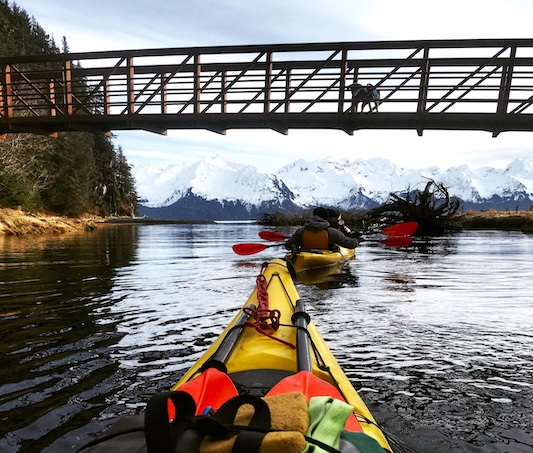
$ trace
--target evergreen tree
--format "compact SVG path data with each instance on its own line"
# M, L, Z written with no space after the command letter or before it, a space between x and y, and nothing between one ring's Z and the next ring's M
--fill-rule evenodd
M62 53L68 53L70 52L68 44L65 36L63 36L62 39L62 50L61 48Z
M94 203L100 214L106 216L118 214L116 203L116 175L114 170L115 166L116 156L114 148L110 139L103 135L95 135L95 140L94 153L96 169L95 174L95 183L93 187L93 197Z
M1 161L0 162L0 206L11 208L17 208L20 206L27 206L32 204L31 195L28 190L26 190L22 181L14 174L6 170Z
M54 154L49 164L55 176L53 184L42 193L43 203L45 207L51 211L71 216L77 216L84 213L93 211L91 195L95 172L95 164L92 151L93 140L90 134L84 133L61 133L56 141Z
M0 56L41 55L59 53L52 38L49 37L35 19L27 14L27 12L14 3L11 7L7 0L0 0L0 35L2 38L0 41Z
M135 181L132 172L132 168L128 163L121 147L119 145L117 153L116 165L117 185L117 210L120 215L129 215L133 216L137 211L138 197L135 187Z
M20 206L27 210L44 209L55 213L75 216L87 212L103 215L130 215L137 210L137 195L131 169L120 147L117 153L110 138L105 136L86 132L60 133L58 139L31 134L9 134L7 139L0 141L0 207ZM9 0L0 0L0 57L27 55L48 55L61 53L54 41L34 19L14 3L10 5ZM83 80L74 88L83 92L89 89ZM61 44L63 54L69 52L67 40L63 37ZM97 96L92 109L96 112L99 108ZM52 64L38 63L46 67ZM37 64L32 64L33 70Z

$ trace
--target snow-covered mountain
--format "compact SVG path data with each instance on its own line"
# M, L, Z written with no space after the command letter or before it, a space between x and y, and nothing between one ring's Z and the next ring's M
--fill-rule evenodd
M529 209L533 204L533 162L518 159L513 161L504 170L488 167L472 169L465 165L442 170L436 167L421 169L409 169L398 166L383 158L353 161L343 158L327 158L308 162L299 160L283 167L273 174L261 172L254 166L239 164L219 156L215 156L192 164L176 164L165 167L147 166L133 169L140 200L140 214L156 218L200 220L233 220L255 218L260 212L282 210L294 212L318 205L337 206L343 209L371 208L385 201L391 192L398 192L423 187L430 178L444 184L452 195L462 199L464 209Z
M278 179L276 175L259 172L255 167L236 163L219 156L215 156L189 165L177 164L164 168L151 166L142 167L134 173L140 198L140 214L156 218L200 220L226 220L255 218L260 212L282 210L295 211L299 206L293 202L294 196L284 183Z

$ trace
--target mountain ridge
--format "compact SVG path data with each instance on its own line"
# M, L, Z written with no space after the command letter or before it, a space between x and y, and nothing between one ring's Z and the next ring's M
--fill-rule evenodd
M298 160L282 167L274 173L263 172L251 165L241 164L217 155L189 164L173 164L165 167L149 165L133 170L140 197L139 214L155 218L202 220L239 220L255 218L262 212L270 212L279 210L296 213L317 205L337 206L342 209L368 209L385 202L391 192L402 192L408 189L422 188L430 179L445 185L451 195L462 199L462 210L505 209L530 209L533 205L533 161L519 159L512 160L506 168L480 167L474 168L464 165L443 170L435 166L418 169L411 169L397 165L382 157L352 160L345 158L329 157L311 161Z

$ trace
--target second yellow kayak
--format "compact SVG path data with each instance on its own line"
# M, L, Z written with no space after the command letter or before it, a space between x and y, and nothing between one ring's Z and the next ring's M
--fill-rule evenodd
M288 253L285 257L286 260L292 264L297 274L308 270L324 268L332 266L340 266L355 258L355 249L350 249L339 247L337 251L313 249L314 250L303 250L296 253Z

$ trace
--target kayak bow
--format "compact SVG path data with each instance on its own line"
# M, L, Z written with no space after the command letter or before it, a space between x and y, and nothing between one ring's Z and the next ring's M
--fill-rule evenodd
M280 259L274 259L264 264L256 286L244 306L216 340L174 387L173 390L185 390L201 377L208 370L214 367L225 371L240 394L253 395L263 397L297 391L309 398L322 395L345 401L354 408L346 423L344 431L363 433L376 441L384 451L391 451L390 445L367 407L346 376L315 326L300 299L285 261ZM218 386L215 392L205 381L200 399L209 393L223 394L223 386ZM262 304L266 298L270 314L265 318L265 309ZM234 391L231 385L227 397Z
M98 453L104 451L118 451L126 453L262 453L266 452L301 453L307 451L338 453L391 453L391 447L369 410L341 368L310 318L296 290L285 260L275 259L263 265L254 289L243 307L222 333L192 367L169 392L155 393L149 401L144 414L122 418L98 438L88 443L78 451L82 453Z

